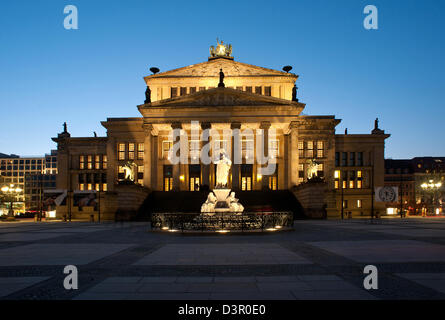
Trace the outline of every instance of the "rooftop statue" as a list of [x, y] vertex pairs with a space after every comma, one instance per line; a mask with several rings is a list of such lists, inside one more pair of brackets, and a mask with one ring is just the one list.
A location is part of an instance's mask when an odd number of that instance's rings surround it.
[[231, 58], [232, 56], [232, 45], [229, 44], [229, 45], [223, 43], [223, 41], [219, 42], [217, 38], [217, 44], [216, 49], [214, 45], [210, 47], [210, 56], [211, 58], [220, 57], [224, 57]]

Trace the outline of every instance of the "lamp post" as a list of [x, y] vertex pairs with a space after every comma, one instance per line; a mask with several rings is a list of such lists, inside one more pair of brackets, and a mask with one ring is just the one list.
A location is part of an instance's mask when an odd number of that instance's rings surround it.
[[[441, 182], [437, 182], [437, 183], [432, 180], [428, 180], [430, 181], [427, 183], [426, 182], [421, 185], [421, 187], [424, 191], [425, 192], [432, 193], [432, 199], [433, 215], [434, 213], [435, 199], [435, 195], [438, 190], [442, 187], [442, 183]], [[427, 214], [428, 212], [428, 206], [427, 208]]]
[[8, 217], [10, 218], [14, 218], [14, 211], [13, 206], [14, 202], [17, 202], [16, 197], [23, 191], [20, 187], [16, 187], [12, 184], [8, 185], [10, 186], [4, 186], [0, 189], [2, 192], [3, 197], [7, 199], [3, 201], [5, 202], [9, 202], [10, 203], [10, 207], [8, 213]]

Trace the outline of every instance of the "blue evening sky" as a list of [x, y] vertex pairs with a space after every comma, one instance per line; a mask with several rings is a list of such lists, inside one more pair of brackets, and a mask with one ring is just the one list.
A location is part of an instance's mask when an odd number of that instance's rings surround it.
[[[162, 71], [206, 61], [209, 46], [215, 44], [217, 37], [233, 45], [233, 56], [238, 61], [280, 70], [285, 65], [292, 65], [298, 75], [299, 99], [307, 105], [304, 113], [312, 115], [333, 115], [342, 120], [336, 131], [342, 134], [347, 126], [349, 133], [369, 133], [373, 127], [375, 118], [379, 116], [381, 128], [392, 135], [386, 142], [386, 157], [403, 158], [418, 156], [445, 156], [445, 76], [444, 23], [445, 1], [441, 0], [336, 0], [251, 1], [231, 0], [179, 1], [45, 0], [39, 1], [5, 0], [0, 3], [0, 105], [1, 111], [0, 152], [24, 155], [41, 155], [57, 147], [50, 139], [58, 134], [65, 120], [72, 136], [93, 136], [93, 130], [101, 136], [107, 134], [99, 122], [109, 117], [131, 117], [140, 116], [135, 105], [143, 103], [145, 87], [143, 76], [150, 74], [149, 67], [157, 65]], [[363, 28], [363, 9], [369, 3], [379, 8], [379, 29], [368, 31]], [[70, 4], [76, 5], [79, 11], [79, 30], [65, 30], [63, 8]]]

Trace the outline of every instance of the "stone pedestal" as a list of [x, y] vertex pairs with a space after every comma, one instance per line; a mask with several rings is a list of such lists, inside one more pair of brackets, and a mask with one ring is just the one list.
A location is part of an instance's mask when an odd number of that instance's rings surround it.
[[304, 183], [297, 186], [292, 189], [293, 192], [301, 204], [304, 210], [306, 216], [310, 218], [317, 219], [322, 219], [326, 218], [326, 208], [327, 204], [326, 200], [327, 184], [321, 181], [308, 182]]

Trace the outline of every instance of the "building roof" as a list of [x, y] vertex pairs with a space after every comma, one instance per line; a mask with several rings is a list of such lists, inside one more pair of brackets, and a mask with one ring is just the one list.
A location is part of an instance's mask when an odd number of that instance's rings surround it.
[[157, 78], [192, 77], [219, 77], [220, 68], [223, 70], [225, 77], [230, 77], [234, 76], [238, 77], [243, 76], [275, 76], [288, 77], [294, 81], [299, 77], [295, 74], [257, 66], [222, 58], [215, 59], [196, 64], [191, 65], [144, 77], [146, 81]]

